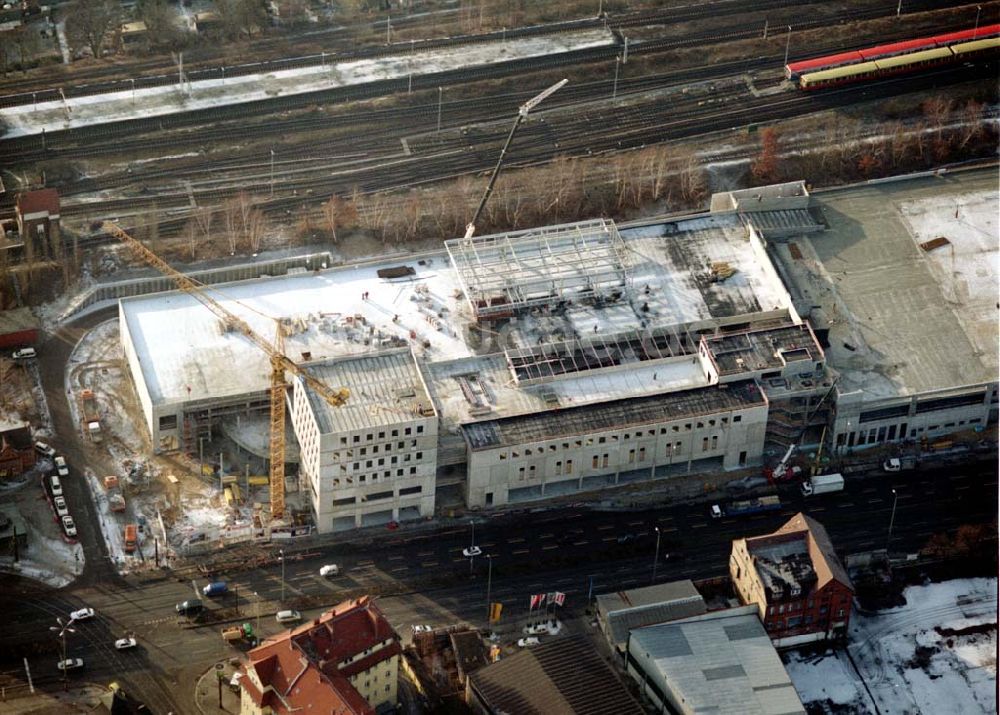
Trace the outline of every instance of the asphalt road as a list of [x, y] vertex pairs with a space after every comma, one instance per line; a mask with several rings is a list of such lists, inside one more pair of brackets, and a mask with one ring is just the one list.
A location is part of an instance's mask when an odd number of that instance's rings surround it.
[[[594, 594], [651, 583], [656, 526], [663, 532], [656, 581], [725, 576], [731, 539], [770, 531], [801, 509], [825, 524], [840, 554], [885, 547], [895, 488], [898, 494], [891, 546], [893, 551], [911, 551], [923, 545], [931, 534], [963, 525], [996, 519], [997, 469], [994, 458], [974, 464], [950, 465], [914, 472], [850, 479], [844, 492], [805, 499], [790, 489], [782, 496], [786, 506], [779, 512], [716, 520], [709, 518], [707, 505], [679, 505], [632, 511], [601, 512], [578, 508], [530, 511], [494, 518], [477, 517], [476, 543], [493, 558], [491, 600], [504, 602], [506, 623], [525, 616], [529, 593], [558, 590], [568, 593], [566, 609], [577, 613], [584, 607], [592, 576]], [[145, 582], [99, 578], [56, 592], [21, 583], [0, 597], [13, 625], [0, 634], [0, 643], [22, 643], [33, 638], [48, 645], [50, 653], [28, 657], [36, 686], [58, 688], [57, 643], [48, 629], [56, 616], [87, 604], [99, 614], [69, 638], [67, 654], [86, 659], [86, 673], [70, 676], [100, 682], [117, 680], [144, 697], [154, 712], [191, 712], [194, 681], [212, 662], [237, 652], [222, 641], [215, 617], [254, 621], [260, 601], [260, 629], [265, 635], [279, 630], [272, 617], [282, 596], [282, 568], [273, 548], [268, 564], [225, 576], [232, 592], [222, 599], [204, 599], [209, 610], [195, 622], [175, 616], [173, 604], [196, 595], [209, 577], [193, 579], [167, 574]], [[285, 605], [295, 607], [307, 597], [327, 606], [370, 586], [391, 590], [380, 602], [397, 628], [420, 621], [436, 625], [463, 620], [482, 626], [486, 611], [487, 561], [479, 557], [471, 567], [461, 552], [471, 541], [469, 522], [458, 520], [429, 528], [369, 533], [358, 542], [288, 550], [284, 578]], [[0, 657], [0, 673], [23, 680], [23, 665], [9, 646]], [[130, 652], [116, 652], [111, 643], [127, 631], [135, 631], [141, 646]], [[330, 580], [317, 574], [324, 563], [339, 563], [345, 573]], [[627, 534], [634, 537], [622, 544], [618, 538]]]

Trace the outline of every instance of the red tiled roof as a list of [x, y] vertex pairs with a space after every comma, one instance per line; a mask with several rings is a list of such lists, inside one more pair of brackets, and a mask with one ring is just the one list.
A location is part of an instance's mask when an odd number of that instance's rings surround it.
[[[313, 621], [279, 637], [268, 640], [249, 652], [248, 670], [252, 669], [265, 688], [262, 693], [248, 677], [241, 680], [241, 686], [257, 705], [271, 707], [276, 714], [289, 713], [308, 704], [312, 712], [328, 715], [371, 715], [375, 711], [353, 686], [348, 678], [400, 653], [401, 649], [394, 631], [379, 609], [367, 598], [342, 603]], [[391, 640], [391, 644], [342, 668], [341, 662], [385, 641]]]
[[58, 192], [54, 189], [49, 188], [32, 191], [24, 192], [17, 195], [16, 204], [19, 210], [23, 214], [37, 213], [43, 211], [47, 211], [52, 215], [59, 215], [60, 205]]

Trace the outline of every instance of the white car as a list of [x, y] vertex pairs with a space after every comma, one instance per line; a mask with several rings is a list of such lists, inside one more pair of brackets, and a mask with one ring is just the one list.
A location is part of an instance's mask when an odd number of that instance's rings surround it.
[[124, 650], [136, 647], [137, 643], [135, 637], [130, 636], [116, 640], [114, 644], [116, 649], [120, 650]]
[[527, 637], [517, 640], [517, 646], [523, 648], [532, 646], [539, 645], [540, 641], [538, 637]]
[[54, 457], [56, 453], [55, 449], [46, 443], [41, 441], [36, 441], [34, 445], [35, 450], [40, 454], [46, 457], [50, 458]]
[[283, 610], [276, 613], [275, 619], [280, 624], [293, 623], [301, 620], [301, 613], [295, 610]]
[[69, 472], [67, 464], [65, 458], [61, 456], [56, 456], [54, 459], [55, 468], [59, 477], [65, 477], [69, 476]]
[[66, 515], [61, 518], [63, 528], [67, 536], [74, 537], [77, 535], [77, 530], [74, 522], [72, 516]]
[[54, 496], [61, 496], [63, 493], [60, 480], [57, 476], [51, 476], [50, 479], [50, 484], [53, 497]]
[[412, 626], [412, 630], [413, 634], [425, 633], [429, 633], [433, 630], [431, 626], [427, 625], [416, 625], [416, 624]]
[[57, 662], [57, 668], [61, 671], [67, 671], [82, 668], [84, 664], [83, 658], [70, 658]]
[[543, 634], [549, 633], [550, 628], [548, 623], [539, 623], [523, 627], [523, 632], [528, 635]]
[[320, 576], [325, 577], [334, 576], [339, 575], [339, 567], [335, 564], [329, 564], [321, 567], [319, 571]]
[[22, 360], [33, 359], [37, 357], [37, 353], [35, 349], [31, 347], [15, 350], [12, 354], [12, 359], [17, 360]]
[[57, 514], [60, 518], [69, 514], [68, 508], [64, 497], [60, 496], [56, 496], [53, 500], [55, 508]]
[[723, 514], [721, 507], [717, 504], [713, 504], [711, 507], [711, 517], [715, 519], [722, 518]]
[[89, 620], [95, 616], [95, 612], [93, 608], [85, 607], [72, 612], [69, 617], [73, 620], [78, 621]]
[[481, 548], [473, 545], [467, 548], [463, 549], [463, 556], [470, 558], [478, 556], [482, 554]]

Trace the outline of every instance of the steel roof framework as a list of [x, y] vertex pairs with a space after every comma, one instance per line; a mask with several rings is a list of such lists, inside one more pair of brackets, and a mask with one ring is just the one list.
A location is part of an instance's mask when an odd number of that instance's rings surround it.
[[448, 240], [445, 245], [476, 319], [507, 315], [530, 307], [556, 304], [562, 301], [604, 296], [627, 287], [628, 275], [625, 245], [613, 221], [601, 219], [590, 221], [539, 228], [467, 239]]

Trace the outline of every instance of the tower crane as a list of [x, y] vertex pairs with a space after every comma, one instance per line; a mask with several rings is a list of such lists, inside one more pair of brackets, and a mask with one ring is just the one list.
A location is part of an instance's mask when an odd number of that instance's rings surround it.
[[504, 162], [506, 153], [519, 126], [533, 108], [567, 83], [569, 79], [563, 79], [540, 93], [520, 106], [518, 114], [502, 148], [498, 161], [493, 171], [483, 196], [471, 220], [467, 226], [464, 239], [471, 239], [475, 232], [477, 223], [487, 202], [491, 195]]
[[117, 225], [109, 222], [103, 222], [103, 229], [126, 244], [137, 257], [172, 280], [178, 289], [193, 297], [215, 314], [223, 323], [227, 330], [238, 332], [269, 357], [271, 368], [270, 391], [270, 461], [269, 480], [271, 496], [271, 516], [273, 521], [282, 520], [285, 509], [285, 395], [286, 389], [285, 372], [291, 372], [332, 406], [340, 408], [348, 399], [351, 393], [345, 388], [331, 388], [308, 373], [284, 354], [283, 337], [280, 322], [277, 326], [275, 341], [271, 342], [253, 330], [249, 324], [210, 296], [202, 284], [178, 271]]

